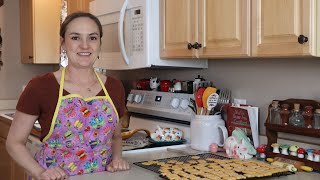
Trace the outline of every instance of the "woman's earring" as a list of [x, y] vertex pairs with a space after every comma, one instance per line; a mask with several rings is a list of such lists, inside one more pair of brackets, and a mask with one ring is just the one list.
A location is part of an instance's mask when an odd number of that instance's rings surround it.
[[62, 67], [66, 67], [68, 64], [68, 59], [66, 51], [62, 49], [60, 56], [60, 64]]

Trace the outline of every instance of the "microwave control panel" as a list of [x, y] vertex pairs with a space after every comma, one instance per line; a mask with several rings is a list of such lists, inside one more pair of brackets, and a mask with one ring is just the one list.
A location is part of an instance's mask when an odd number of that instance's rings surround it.
[[143, 8], [141, 7], [137, 7], [130, 9], [130, 23], [132, 36], [131, 43], [131, 51], [134, 52], [142, 52], [144, 49], [144, 34], [143, 28], [144, 30]]

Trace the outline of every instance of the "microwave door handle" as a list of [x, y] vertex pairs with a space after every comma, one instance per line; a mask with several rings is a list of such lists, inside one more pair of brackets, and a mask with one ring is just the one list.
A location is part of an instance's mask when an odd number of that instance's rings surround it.
[[119, 42], [121, 53], [127, 65], [129, 65], [129, 59], [126, 53], [124, 42], [124, 30], [123, 26], [124, 22], [124, 18], [128, 2], [128, 0], [125, 0], [120, 12], [120, 14], [118, 26], [118, 30]]

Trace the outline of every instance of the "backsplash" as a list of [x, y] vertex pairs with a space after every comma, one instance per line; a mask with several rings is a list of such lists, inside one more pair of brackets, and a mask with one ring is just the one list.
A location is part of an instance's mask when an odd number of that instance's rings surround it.
[[[232, 91], [232, 97], [246, 99], [247, 103], [259, 107], [260, 134], [265, 135], [264, 123], [266, 119], [268, 106], [273, 99], [285, 100], [290, 98], [307, 99], [311, 99], [319, 101], [320, 97], [320, 89], [319, 76], [320, 58], [290, 58], [282, 59], [260, 58], [254, 58], [250, 59], [235, 59], [209, 60], [209, 69], [145, 69], [125, 71], [107, 71], [107, 74], [117, 77], [122, 80], [128, 93], [132, 86], [132, 81], [144, 78], [157, 77], [161, 79], [169, 79], [192, 80], [198, 75], [202, 75], [205, 79], [210, 80], [218, 87], [227, 88]], [[281, 134], [281, 137], [286, 137], [290, 139], [291, 135]], [[320, 139], [316, 142], [320, 144]]]

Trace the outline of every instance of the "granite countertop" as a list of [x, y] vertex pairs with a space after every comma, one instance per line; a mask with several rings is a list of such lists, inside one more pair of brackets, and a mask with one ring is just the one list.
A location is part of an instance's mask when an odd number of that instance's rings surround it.
[[[174, 157], [181, 156], [183, 155], [178, 153], [168, 151], [164, 149], [161, 150], [151, 151], [140, 151], [124, 153], [123, 156], [131, 165], [131, 169], [127, 171], [117, 172], [113, 173], [107, 172], [102, 172], [98, 173], [88, 174], [77, 176], [73, 176], [68, 179], [73, 180], [102, 180], [106, 179], [121, 180], [127, 179], [142, 180], [161, 179], [158, 174], [154, 172], [140, 167], [131, 163], [159, 159]], [[293, 175], [271, 178], [267, 179], [288, 180], [309, 180], [320, 179], [320, 174], [313, 172], [298, 172]], [[177, 148], [190, 151], [188, 150], [192, 149], [188, 146], [187, 147]]]

